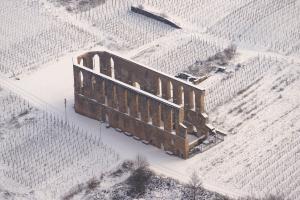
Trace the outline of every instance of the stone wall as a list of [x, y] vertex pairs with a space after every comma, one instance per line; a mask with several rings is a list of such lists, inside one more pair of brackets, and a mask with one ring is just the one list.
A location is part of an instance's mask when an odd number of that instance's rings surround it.
[[156, 20], [160, 21], [173, 27], [178, 29], [182, 29], [181, 28], [178, 24], [174, 22], [170, 19], [167, 18], [167, 16], [160, 16], [159, 14], [152, 11], [146, 7], [145, 9], [143, 5], [139, 5], [141, 6], [131, 6], [131, 11], [145, 16], [153, 19]]
[[184, 158], [188, 158], [189, 150], [188, 134], [192, 132], [198, 137], [208, 136], [208, 129], [206, 125], [207, 117], [204, 110], [204, 91], [189, 83], [147, 67], [132, 61], [108, 52], [104, 51], [100, 52], [89, 52], [83, 55], [79, 56], [77, 60], [79, 64], [74, 64], [75, 109], [79, 113], [95, 119], [102, 120], [108, 122], [112, 127], [121, 129], [122, 131], [129, 132], [141, 139], [145, 140], [158, 147], [175, 154]]

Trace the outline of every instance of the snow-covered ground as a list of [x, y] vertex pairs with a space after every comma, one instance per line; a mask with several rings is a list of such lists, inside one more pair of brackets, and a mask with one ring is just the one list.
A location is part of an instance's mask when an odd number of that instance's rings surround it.
[[210, 117], [214, 125], [223, 129], [230, 134], [223, 143], [217, 146], [212, 150], [206, 153], [206, 156], [200, 156], [197, 162], [199, 167], [199, 172], [205, 178], [215, 177], [214, 179], [225, 184], [229, 184], [244, 191], [263, 194], [268, 193], [281, 193], [288, 199], [300, 199], [300, 172], [299, 168], [300, 164], [300, 95], [299, 91], [300, 87], [300, 64], [281, 63], [280, 65], [274, 65], [265, 75], [236, 97], [210, 114]]
[[[146, 156], [155, 171], [186, 182], [189, 174], [195, 169], [200, 173], [206, 188], [235, 197], [246, 194], [282, 193], [289, 199], [300, 199], [299, 161], [300, 157], [300, 100], [300, 61], [299, 57], [300, 31], [300, 1], [292, 0], [281, 1], [271, 0], [218, 0], [214, 1], [180, 0], [168, 0], [164, 1], [152, 0], [109, 0], [80, 9], [66, 11], [66, 7], [79, 6], [78, 2], [69, 1], [58, 7], [57, 0], [16, 0], [0, 2], [1, 17], [0, 22], [0, 85], [5, 89], [0, 91], [1, 99], [10, 99], [9, 89], [21, 96], [14, 104], [12, 99], [0, 101], [0, 137], [1, 149], [0, 176], [5, 184], [0, 183], [0, 190], [13, 190], [16, 198], [37, 197], [27, 188], [34, 188], [44, 198], [58, 198], [61, 190], [89, 178], [93, 174], [109, 168], [97, 169], [91, 168], [91, 173], [85, 173], [75, 165], [61, 164], [62, 160], [70, 158], [72, 154], [77, 155], [82, 165], [87, 166], [89, 159], [98, 158], [98, 151], [104, 153], [102, 146], [107, 145], [120, 156], [120, 160], [133, 158], [139, 153]], [[202, 61], [229, 46], [232, 42], [238, 45], [237, 55], [227, 68], [225, 73], [209, 73], [210, 77], [199, 86], [206, 89], [206, 107], [212, 124], [228, 133], [224, 142], [205, 152], [186, 160], [168, 156], [162, 151], [154, 147], [145, 145], [102, 125], [95, 121], [74, 113], [72, 58], [86, 50], [98, 50], [104, 48], [117, 51], [121, 54], [162, 71], [174, 75], [198, 61]], [[141, 15], [130, 12], [131, 4], [147, 4], [166, 14], [174, 17], [184, 28], [179, 30]], [[50, 112], [57, 117], [55, 121], [66, 117], [70, 124], [76, 124], [80, 131], [71, 131], [73, 135], [58, 134], [71, 129], [51, 129], [49, 134], [46, 124], [52, 119]], [[86, 150], [88, 157], [84, 156], [76, 150], [87, 146], [91, 148]], [[50, 144], [58, 144], [57, 152], [44, 147]], [[68, 178], [81, 171], [84, 177], [75, 176], [75, 181]], [[23, 116], [23, 112], [29, 109], [30, 113]], [[7, 78], [23, 72], [16, 78]], [[32, 168], [28, 169], [28, 163], [34, 163]], [[118, 163], [109, 162], [112, 168]], [[86, 131], [90, 133], [91, 141], [86, 135]], [[60, 167], [48, 168], [49, 164]], [[67, 100], [66, 111], [63, 99]], [[18, 134], [22, 137], [7, 137]], [[90, 141], [97, 142], [90, 147]], [[77, 141], [70, 142], [71, 137]], [[39, 133], [43, 137], [36, 137]]]
[[43, 8], [39, 1], [32, 1], [15, 0], [11, 1], [0, 1], [0, 11], [1, 15], [0, 22], [1, 26], [0, 30], [1, 34], [0, 41], [0, 72], [11, 75], [22, 73], [27, 68], [35, 68], [42, 64], [56, 59], [65, 53], [85, 47], [92, 42], [99, 41], [98, 37], [83, 29], [73, 24], [58, 18], [49, 13], [43, 12]]
[[[182, 183], [175, 179], [169, 177], [158, 175], [147, 167], [137, 168], [136, 164], [136, 160], [125, 160], [124, 162], [112, 170], [101, 175], [101, 176], [93, 178], [87, 182], [81, 183], [73, 188], [64, 195], [66, 197], [72, 196], [72, 200], [82, 200], [99, 199], [103, 200], [118, 199], [126, 200], [137, 199], [150, 200], [154, 199], [167, 200], [175, 200], [192, 199], [192, 192], [187, 184]], [[201, 187], [197, 193], [197, 199], [206, 200], [224, 200], [228, 198], [215, 192], [202, 189]], [[139, 185], [141, 190], [144, 191], [142, 195], [135, 191], [136, 185]], [[95, 183], [94, 188], [91, 183]]]
[[119, 156], [115, 151], [103, 144], [100, 136], [92, 135], [67, 121], [60, 115], [39, 110], [32, 106], [28, 102], [16, 95], [7, 91], [1, 89], [0, 94], [0, 157], [0, 187], [12, 192], [18, 193], [31, 194], [38, 199], [56, 199], [58, 198], [77, 183], [88, 180], [89, 178], [105, 172], [118, 162]]

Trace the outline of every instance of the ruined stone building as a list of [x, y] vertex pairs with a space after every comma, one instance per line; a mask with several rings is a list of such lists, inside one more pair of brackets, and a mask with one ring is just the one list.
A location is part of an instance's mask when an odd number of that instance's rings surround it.
[[190, 154], [190, 150], [197, 145], [207, 137], [210, 130], [207, 124], [207, 116], [204, 109], [204, 99], [205, 91], [188, 82], [160, 72], [133, 61], [111, 53], [106, 51], [94, 51], [82, 55], [77, 58], [78, 63], [73, 65], [74, 77], [75, 103], [75, 111], [91, 118], [105, 122], [110, 126], [130, 136], [131, 134], [136, 139], [151, 144], [168, 152], [183, 158], [188, 158]]

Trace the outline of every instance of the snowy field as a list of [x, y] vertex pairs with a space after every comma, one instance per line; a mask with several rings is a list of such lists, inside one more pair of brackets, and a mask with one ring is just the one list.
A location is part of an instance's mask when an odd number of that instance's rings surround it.
[[[42, 111], [35, 108], [23, 99], [11, 93], [1, 89], [0, 94], [0, 159], [0, 182], [1, 180], [0, 188], [4, 184], [16, 192], [24, 191], [28, 192], [33, 191], [42, 198], [57, 199], [68, 190], [78, 183], [85, 181], [93, 177], [105, 172], [118, 162], [119, 156], [111, 149], [103, 144], [100, 137], [95, 137], [76, 126], [66, 121], [60, 116]], [[17, 184], [17, 190], [13, 187]]]
[[270, 71], [231, 101], [221, 106], [209, 116], [215, 125], [231, 133], [224, 142], [216, 147], [198, 160], [199, 172], [202, 176], [207, 178], [214, 177], [215, 180], [225, 184], [229, 184], [246, 191], [263, 194], [270, 193], [281, 193], [288, 199], [300, 199], [300, 172], [299, 168], [300, 164], [300, 103], [299, 99], [300, 77], [300, 64], [281, 63], [278, 65], [272, 65]]
[[[186, 0], [108, 0], [81, 6], [78, 0], [66, 1], [61, 5], [59, 0], [13, 0], [0, 2], [0, 74], [0, 84], [6, 89], [0, 90], [0, 182], [0, 190], [12, 190], [21, 200], [23, 195], [39, 199], [58, 199], [62, 193], [80, 182], [84, 182], [93, 176], [116, 166], [118, 160], [133, 158], [139, 153], [145, 155], [155, 171], [185, 182], [192, 171], [197, 170], [200, 174], [206, 188], [234, 197], [248, 194], [259, 195], [281, 193], [288, 199], [300, 199], [300, 100], [300, 0], [263, 0], [259, 1], [251, 0]], [[227, 66], [224, 73], [209, 72], [208, 79], [198, 86], [206, 89], [206, 108], [212, 124], [228, 133], [224, 142], [211, 149], [188, 160], [184, 160], [166, 155], [163, 151], [131, 139], [90, 119], [76, 114], [73, 108], [73, 87], [72, 58], [85, 51], [91, 50], [108, 49], [167, 73], [174, 75], [185, 70], [196, 62], [204, 61], [222, 51], [233, 43], [237, 45], [237, 53]], [[172, 16], [183, 28], [175, 29], [162, 23], [130, 11], [131, 4], [142, 4], [153, 7], [166, 16]], [[64, 108], [64, 98], [67, 100], [66, 114]], [[98, 134], [101, 125], [102, 129], [102, 135]]]
[[14, 0], [12, 1], [0, 1], [0, 12], [3, 17], [0, 18], [0, 31], [1, 35], [0, 38], [0, 72], [12, 76], [20, 74], [29, 68], [35, 68], [42, 64], [56, 59], [66, 53], [85, 47], [92, 42], [96, 42], [98, 38], [89, 32], [70, 23], [57, 18], [49, 13], [45, 13], [41, 4], [37, 1]]

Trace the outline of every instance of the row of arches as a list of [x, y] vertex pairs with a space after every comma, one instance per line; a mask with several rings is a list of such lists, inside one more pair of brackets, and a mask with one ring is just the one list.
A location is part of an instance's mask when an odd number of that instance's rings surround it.
[[[176, 123], [178, 123], [178, 112], [176, 112], [176, 108], [165, 106], [165, 104], [151, 97], [144, 96], [129, 89], [115, 84], [113, 80], [105, 79], [102, 78], [98, 80], [99, 77], [95, 74], [90, 76], [90, 82], [86, 84], [91, 88], [84, 88], [84, 74], [82, 74], [86, 72], [79, 70], [80, 78], [80, 86], [81, 88], [80, 93], [86, 95], [90, 98], [94, 99], [106, 106], [111, 107], [118, 111], [128, 115], [137, 119], [153, 125], [169, 132], [176, 134]], [[173, 88], [172, 82], [169, 82], [170, 96], [176, 95], [177, 99], [181, 97], [181, 105], [184, 105], [185, 97], [189, 99], [185, 100], [190, 102], [188, 106], [194, 106], [188, 108], [195, 108], [195, 92], [187, 90], [185, 92], [189, 94], [184, 94], [184, 87], [180, 86], [177, 88]], [[189, 132], [197, 132], [196, 126], [191, 129], [189, 127]], [[137, 88], [141, 87], [137, 81], [132, 84]], [[180, 105], [176, 102], [176, 104]]]
[[[130, 90], [114, 84], [109, 83], [110, 80], [102, 81], [98, 83], [102, 85], [99, 87], [104, 91], [100, 91], [104, 96], [105, 101], [101, 103], [107, 106], [113, 108], [118, 111], [128, 115], [145, 122], [169, 131], [171, 132], [175, 131], [175, 112], [171, 107], [165, 106], [158, 101], [158, 100], [147, 97]], [[92, 89], [94, 93], [96, 81], [94, 76], [92, 76]], [[134, 84], [137, 88], [141, 86], [136, 81]], [[108, 89], [108, 84], [112, 85]]]
[[[185, 93], [183, 85], [178, 87], [180, 88], [173, 88], [173, 85], [171, 81], [168, 81], [165, 92], [168, 93], [163, 95], [162, 82], [160, 78], [158, 78], [158, 90], [156, 95], [170, 101], [178, 104], [181, 105], [185, 105]], [[189, 92], [188, 99], [186, 99], [186, 103], [188, 103], [189, 109], [195, 110], [196, 104], [195, 100], [196, 101], [195, 93], [192, 89], [192, 91], [186, 91]], [[133, 86], [139, 89], [141, 89], [141, 87], [139, 83], [137, 82], [133, 82]], [[174, 100], [174, 91], [175, 89], [177, 90], [176, 92], [178, 96], [176, 98], [176, 102]]]
[[[158, 86], [157, 93], [156, 95], [172, 102], [176, 103], [180, 105], [185, 105], [185, 102], [189, 108], [190, 109], [195, 110], [196, 105], [195, 100], [195, 92], [193, 91], [185, 91], [190, 93], [188, 94], [190, 95], [185, 95], [185, 92], [183, 86], [179, 86], [179, 88], [174, 88], [172, 82], [173, 81], [167, 81], [166, 86], [164, 86], [163, 87], [161, 78], [158, 78]], [[93, 70], [99, 73], [101, 72], [101, 65], [106, 62], [101, 62], [101, 57], [97, 54], [95, 54], [92, 58], [92, 65]], [[110, 74], [105, 75], [109, 75], [113, 78], [115, 78], [115, 66], [113, 57], [109, 57], [109, 62], [106, 67], [110, 67]], [[137, 82], [133, 82], [133, 86], [139, 89], [141, 89], [141, 85]], [[174, 102], [174, 94], [174, 90], [178, 90], [176, 92], [177, 96], [175, 98], [176, 98], [176, 102]], [[81, 59], [81, 63], [79, 64], [83, 64], [83, 59]], [[83, 82], [83, 77], [81, 80], [82, 84]], [[186, 100], [185, 97], [189, 97]]]
[[[101, 64], [101, 59], [99, 55], [97, 54], [95, 54], [91, 59], [92, 63], [91, 61], [92, 66], [84, 66], [86, 65], [84, 61], [85, 58], [81, 58], [79, 62], [80, 65], [83, 66], [90, 68], [91, 68], [98, 73], [101, 73], [101, 67], [103, 67], [102, 65], [106, 65], [105, 67], [109, 67], [110, 69], [111, 74], [108, 74], [113, 78], [115, 78], [115, 66], [113, 57], [109, 58], [109, 63], [106, 63], [102, 62]], [[108, 75], [107, 73], [106, 75]]]
[[[184, 93], [185, 93], [183, 86], [179, 86], [179, 88], [174, 88], [177, 89], [177, 95], [178, 95], [175, 103], [179, 104], [180, 105], [185, 105], [185, 97]], [[187, 101], [189, 108], [195, 110], [196, 105], [195, 100], [195, 93], [194, 91], [190, 91], [188, 97], [189, 98]], [[168, 100], [172, 102], [174, 102], [174, 90], [173, 85], [169, 80], [167, 88], [168, 91], [167, 92]], [[161, 80], [159, 77], [158, 82], [158, 94], [156, 94], [160, 97], [162, 97], [162, 87]], [[84, 78], [82, 73], [80, 70], [80, 88], [83, 89], [84, 85]], [[91, 81], [92, 92], [93, 91], [95, 91], [95, 87], [96, 81], [94, 76], [92, 76]], [[139, 83], [134, 81], [133, 86], [139, 89], [141, 89], [141, 87]]]
[[[170, 81], [167, 82], [166, 91], [163, 91], [167, 94], [163, 94], [162, 83], [161, 79], [159, 77], [158, 79], [158, 89], [157, 96], [165, 98], [170, 101], [178, 104], [181, 105], [185, 105], [185, 93], [184, 88], [183, 86], [179, 86], [179, 88], [174, 88], [172, 82]], [[196, 104], [195, 93], [192, 89], [192, 91], [187, 91], [185, 92], [189, 92], [188, 99], [186, 99], [186, 103], [188, 103], [189, 108], [195, 110]], [[176, 98], [176, 102], [174, 101], [174, 90], [178, 90], [176, 92], [177, 96], [175, 98]]]

